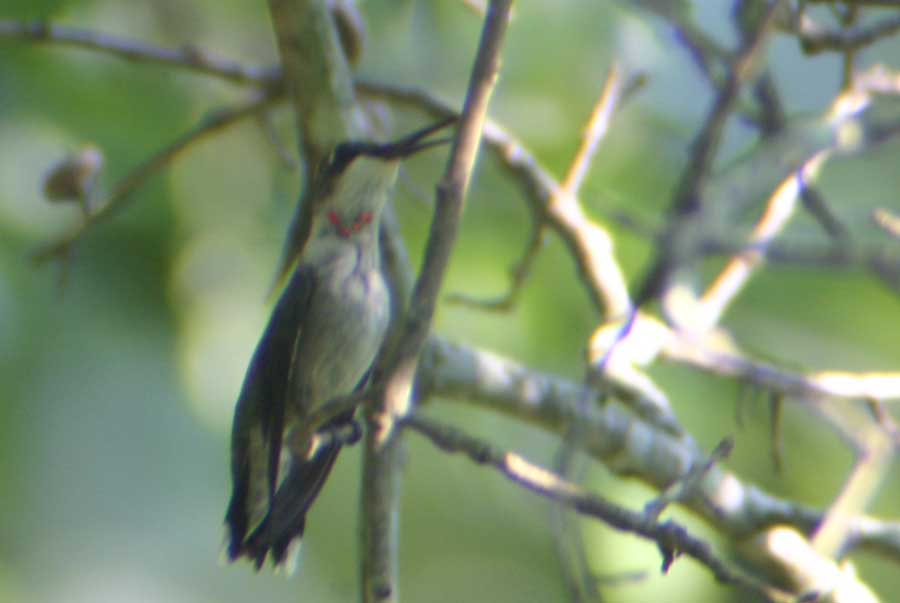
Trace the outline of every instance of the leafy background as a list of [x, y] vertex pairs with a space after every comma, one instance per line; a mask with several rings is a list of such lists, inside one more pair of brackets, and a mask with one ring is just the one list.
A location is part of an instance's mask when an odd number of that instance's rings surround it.
[[[286, 222], [300, 186], [298, 175], [282, 163], [260, 126], [252, 120], [200, 145], [134, 195], [129, 210], [93, 231], [77, 249], [63, 291], [58, 265], [33, 266], [29, 254], [77, 222], [77, 210], [50, 205], [40, 198], [41, 175], [54, 161], [89, 141], [100, 146], [106, 155], [105, 186], [214, 110], [243, 98], [244, 91], [206, 77], [69, 49], [0, 40], [0, 601], [344, 601], [356, 598], [356, 516], [360, 451], [346, 450], [311, 516], [299, 575], [290, 580], [217, 564], [228, 485], [227, 444], [231, 413], [249, 356], [268, 314], [267, 295]], [[648, 72], [649, 84], [617, 119], [582, 195], [590, 212], [602, 220], [623, 209], [656, 224], [711, 94], [663, 23], [612, 2], [519, 2], [492, 115], [517, 135], [557, 174], [564, 172], [613, 58]], [[408, 601], [555, 601], [565, 596], [544, 502], [464, 460], [446, 456], [410, 435], [402, 521], [401, 596]], [[758, 276], [724, 322], [752, 350], [795, 367], [896, 370], [900, 364], [897, 298], [863, 274], [781, 268]], [[738, 444], [728, 466], [781, 495], [821, 506], [834, 499], [853, 457], [815, 416], [796, 404], [785, 409], [785, 470], [775, 473], [769, 454], [767, 405], [761, 398], [748, 404], [742, 426], [735, 422], [736, 385], [679, 367], [663, 365], [652, 372], [668, 390], [684, 423], [707, 449], [730, 433]], [[272, 63], [275, 55], [265, 3], [224, 0], [117, 2], [110, 0], [3, 0], [0, 18], [44, 18], [171, 46], [191, 43], [255, 65]], [[443, 303], [437, 317], [437, 331], [517, 357], [541, 369], [579, 377], [585, 340], [598, 321], [560, 243], [551, 236], [518, 308], [501, 317]], [[368, 1], [364, 6], [369, 25], [368, 46], [359, 71], [369, 78], [422, 87], [448, 99], [461, 100], [480, 24], [461, 2]], [[527, 211], [514, 186], [500, 177], [490, 159], [480, 163], [445, 290], [491, 297], [505, 291], [507, 270], [527, 238]], [[654, 547], [596, 524], [584, 523], [591, 565], [600, 575], [646, 571], [646, 579], [607, 589], [607, 601], [739, 601], [740, 595], [716, 585], [706, 572], [684, 559], [662, 578]], [[896, 142], [875, 154], [831, 163], [821, 186], [835, 210], [861, 238], [880, 236], [867, 222], [865, 207], [900, 208], [900, 148]], [[834, 57], [804, 57], [794, 42], [783, 38], [775, 41], [769, 55], [791, 116], [824, 111], [839, 85], [839, 63]], [[550, 463], [558, 443], [551, 437], [486, 412], [437, 400], [432, 411], [539, 462]], [[411, 160], [401, 182], [396, 203], [414, 263], [420, 256], [442, 153]], [[641, 485], [614, 478], [597, 464], [587, 466], [586, 485], [636, 509], [653, 494]], [[616, 231], [619, 259], [634, 282], [649, 256], [650, 244], [632, 233]], [[726, 1], [694, 3], [697, 19], [722, 42], [734, 42]], [[900, 589], [900, 574], [887, 561], [860, 556], [862, 576], [884, 594]], [[896, 518], [900, 487], [896, 470], [872, 511]], [[900, 42], [892, 39], [863, 54], [862, 62], [898, 63]], [[810, 216], [800, 215], [786, 237], [790, 241], [818, 236]], [[728, 545], [689, 515], [675, 514], [728, 555]], [[738, 156], [749, 136], [738, 126], [728, 132], [727, 155]], [[272, 117], [288, 148], [292, 148], [290, 115], [282, 107]], [[422, 116], [394, 114], [398, 133], [422, 124]]]

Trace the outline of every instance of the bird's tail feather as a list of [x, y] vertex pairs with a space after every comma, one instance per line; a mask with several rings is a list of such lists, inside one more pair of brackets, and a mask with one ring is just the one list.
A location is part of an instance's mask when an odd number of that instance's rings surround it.
[[342, 447], [339, 442], [333, 442], [319, 450], [315, 457], [307, 461], [293, 460], [288, 474], [276, 492], [266, 516], [256, 529], [244, 539], [239, 530], [235, 530], [234, 522], [229, 520], [230, 533], [229, 556], [232, 560], [247, 556], [259, 570], [271, 552], [273, 566], [277, 569], [282, 568], [291, 556], [292, 544], [303, 536], [306, 513], [318, 495]]

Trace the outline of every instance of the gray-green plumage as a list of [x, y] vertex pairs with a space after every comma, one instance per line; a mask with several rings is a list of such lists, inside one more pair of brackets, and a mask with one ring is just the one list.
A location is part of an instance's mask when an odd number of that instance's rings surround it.
[[[232, 468], [233, 492], [226, 516], [228, 532], [227, 555], [232, 560], [247, 556], [259, 569], [269, 554], [276, 567], [285, 561], [292, 544], [303, 535], [306, 513], [318, 494], [341, 448], [335, 441], [321, 448], [311, 460], [294, 457], [285, 445], [285, 435], [303, 424], [311, 412], [331, 400], [351, 393], [362, 384], [383, 341], [389, 321], [390, 296], [380, 271], [378, 228], [381, 211], [394, 186], [400, 158], [431, 145], [420, 140], [437, 128], [430, 128], [391, 144], [349, 143], [338, 146], [327, 164], [320, 170], [307, 198], [313, 207], [310, 234], [252, 358], [236, 408], [232, 434]], [[352, 413], [335, 418], [329, 427], [352, 421]]]

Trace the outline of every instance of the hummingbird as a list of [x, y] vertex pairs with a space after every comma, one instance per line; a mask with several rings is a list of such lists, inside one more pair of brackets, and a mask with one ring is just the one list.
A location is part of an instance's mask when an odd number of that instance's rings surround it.
[[[225, 519], [227, 534], [226, 553], [230, 562], [246, 556], [259, 570], [270, 555], [273, 567], [290, 569], [304, 533], [307, 512], [319, 493], [344, 443], [338, 438], [327, 438], [310, 459], [290, 451], [289, 434], [302, 427], [312, 412], [330, 401], [363, 389], [390, 322], [390, 295], [380, 268], [379, 226], [382, 209], [392, 193], [401, 160], [422, 150], [444, 143], [449, 139], [426, 140], [428, 136], [452, 123], [451, 118], [392, 142], [347, 141], [336, 145], [333, 151], [313, 173], [304, 200], [311, 207], [307, 238], [294, 264], [293, 271], [276, 304], [250, 362], [235, 409], [231, 439], [231, 469], [233, 488]], [[353, 410], [334, 418], [321, 429], [332, 430], [353, 424]]]

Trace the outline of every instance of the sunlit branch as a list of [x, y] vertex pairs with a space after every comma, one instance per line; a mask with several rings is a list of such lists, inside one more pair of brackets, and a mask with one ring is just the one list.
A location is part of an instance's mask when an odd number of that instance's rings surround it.
[[689, 224], [703, 214], [705, 202], [702, 196], [702, 189], [710, 173], [726, 123], [733, 111], [743, 84], [753, 76], [755, 64], [773, 28], [776, 14], [782, 4], [783, 0], [774, 0], [769, 3], [764, 15], [757, 22], [754, 30], [746, 35], [729, 67], [725, 81], [716, 94], [710, 110], [691, 146], [688, 162], [682, 173], [668, 211], [670, 222], [666, 234], [653, 262], [635, 296], [635, 305], [640, 307], [660, 296], [668, 286], [673, 273], [684, 259], [680, 255], [681, 240], [688, 228]]
[[782, 230], [793, 216], [797, 201], [803, 188], [803, 184], [822, 162], [826, 158], [826, 154], [818, 154], [796, 173], [789, 175], [775, 191], [770, 198], [762, 216], [755, 226], [749, 238], [751, 244], [758, 244], [763, 248], [739, 254], [733, 257], [699, 301], [700, 306], [694, 321], [702, 321], [702, 324], [692, 324], [690, 329], [704, 332], [716, 325], [728, 307], [763, 261], [765, 248]]
[[[517, 421], [530, 424], [563, 437], [576, 422], [583, 427], [582, 450], [619, 475], [636, 478], [661, 491], [690, 473], [692, 468], [704, 466], [710, 460], [689, 437], [676, 437], [647, 423], [614, 399], [599, 405], [596, 392], [588, 405], [581, 403], [585, 386], [581, 383], [537, 371], [513, 360], [485, 351], [432, 338], [427, 345], [418, 377], [421, 395], [471, 404], [508, 416]], [[823, 513], [794, 502], [777, 498], [754, 486], [741, 482], [739, 478], [716, 465], [704, 473], [692, 496], [679, 496], [681, 502], [723, 532], [740, 539], [774, 524], [789, 524], [804, 532], [811, 532], [823, 519]], [[854, 517], [848, 526], [846, 551], [862, 546], [900, 561], [900, 524], [867, 517]]]
[[[623, 78], [615, 64], [611, 69], [601, 94], [585, 127], [582, 142], [571, 162], [566, 177], [549, 202], [548, 212], [560, 216], [568, 216], [573, 228], [584, 232], [582, 239], [590, 237], [590, 221], [584, 214], [578, 199], [579, 190], [588, 172], [590, 164], [610, 126], [615, 112], [619, 109], [623, 101], [639, 88], [642, 81], [640, 77]], [[506, 310], [512, 307], [526, 281], [543, 243], [544, 229], [543, 219], [538, 215], [533, 217], [533, 231], [524, 254], [512, 271], [512, 280], [508, 293], [495, 300], [480, 300], [461, 295], [454, 295], [450, 300], [489, 310]], [[622, 316], [631, 306], [624, 275], [616, 262], [606, 262], [596, 268], [606, 271], [603, 275], [595, 274], [592, 279], [596, 283], [604, 283], [602, 290], [605, 294], [605, 312], [607, 316]]]
[[900, 15], [892, 15], [872, 24], [837, 30], [826, 30], [819, 28], [807, 27], [800, 26], [799, 39], [804, 52], [811, 54], [816, 54], [826, 51], [840, 51], [845, 52], [855, 50], [871, 45], [880, 40], [891, 36], [900, 31]]
[[813, 535], [812, 542], [817, 551], [829, 558], [839, 558], [849, 535], [854, 518], [863, 515], [869, 507], [889, 474], [890, 465], [895, 449], [893, 440], [889, 434], [884, 432], [880, 425], [875, 424], [858, 436], [861, 449], [855, 464], [840, 493], [830, 506], [822, 523]]
[[[558, 234], [574, 259], [591, 300], [599, 312], [605, 312], [606, 308], [615, 306], [619, 291], [625, 287], [625, 283], [614, 278], [621, 270], [614, 255], [613, 240], [609, 232], [595, 221], [587, 221], [583, 214], [578, 215], [552, 209], [551, 201], [558, 193], [560, 184], [519, 141], [495, 123], [488, 121], [485, 126], [484, 142], [497, 158], [504, 172], [519, 185], [532, 211]], [[455, 114], [453, 108], [443, 101], [420, 90], [393, 86], [369, 81], [358, 82], [358, 88], [362, 94], [385, 99], [395, 104], [417, 108], [439, 118]]]

